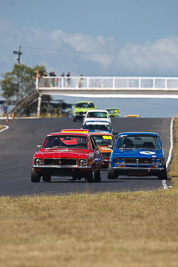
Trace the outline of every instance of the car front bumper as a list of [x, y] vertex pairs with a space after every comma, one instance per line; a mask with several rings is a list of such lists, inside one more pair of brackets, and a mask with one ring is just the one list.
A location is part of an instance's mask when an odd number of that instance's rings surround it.
[[130, 175], [137, 176], [157, 176], [160, 172], [164, 170], [164, 168], [162, 167], [156, 168], [140, 167], [113, 167], [114, 170], [118, 171], [118, 175], [123, 175], [132, 176]]
[[91, 170], [91, 166], [85, 166], [87, 167], [79, 166], [75, 166], [77, 165], [71, 166], [63, 166], [49, 165], [51, 166], [45, 165], [32, 165], [32, 166], [35, 170], [37, 172], [41, 175], [44, 176], [42, 175], [60, 176], [67, 176], [80, 175], [80, 176]]

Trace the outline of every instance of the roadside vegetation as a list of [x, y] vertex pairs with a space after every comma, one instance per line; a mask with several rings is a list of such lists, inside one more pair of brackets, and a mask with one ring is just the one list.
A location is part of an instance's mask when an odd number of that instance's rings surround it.
[[2, 124], [1, 126], [0, 124], [0, 130], [4, 129], [3, 128]]
[[178, 118], [175, 121], [175, 143], [174, 156], [170, 166], [169, 176], [171, 177], [173, 187], [166, 190], [161, 189], [153, 191], [90, 194], [89, 192], [84, 194], [73, 194], [66, 196], [43, 196], [5, 197], [0, 197], [0, 234], [1, 238], [0, 247], [0, 260], [1, 266], [45, 266], [61, 266], [66, 267], [70, 266], [74, 267], [83, 266], [87, 267], [91, 266], [100, 267], [117, 266], [141, 267], [154, 266], [158, 267], [167, 266], [177, 266], [178, 258], [178, 177]]

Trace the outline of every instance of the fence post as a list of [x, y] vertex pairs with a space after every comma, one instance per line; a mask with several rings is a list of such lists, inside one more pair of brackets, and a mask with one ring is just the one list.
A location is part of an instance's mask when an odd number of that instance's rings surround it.
[[87, 90], [89, 87], [89, 77], [87, 77]]
[[38, 89], [38, 76], [36, 79], [36, 89]]
[[40, 118], [40, 114], [41, 104], [41, 95], [39, 95], [38, 100], [37, 114], [37, 117]]

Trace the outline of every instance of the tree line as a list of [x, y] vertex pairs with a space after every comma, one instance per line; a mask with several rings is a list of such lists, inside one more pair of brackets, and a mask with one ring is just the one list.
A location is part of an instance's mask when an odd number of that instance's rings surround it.
[[0, 82], [0, 83], [2, 90], [2, 95], [6, 100], [9, 104], [12, 100], [17, 102], [28, 94], [35, 89], [35, 81], [34, 77], [36, 72], [40, 73], [44, 73], [47, 71], [46, 70], [45, 66], [41, 65], [36, 65], [32, 68], [26, 65], [22, 64], [14, 64], [12, 71], [2, 74], [3, 79]]

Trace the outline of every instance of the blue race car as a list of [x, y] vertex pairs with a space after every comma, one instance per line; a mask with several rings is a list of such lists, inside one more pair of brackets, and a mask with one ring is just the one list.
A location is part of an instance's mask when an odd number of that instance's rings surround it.
[[167, 180], [167, 175], [166, 164], [164, 150], [162, 147], [161, 141], [159, 136], [157, 133], [143, 132], [123, 132], [118, 134], [113, 151], [111, 155], [110, 160], [108, 172], [108, 179], [114, 179], [121, 175], [128, 176], [158, 176], [158, 179]]

